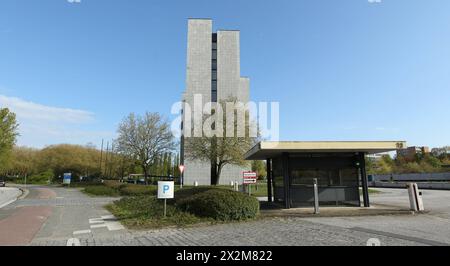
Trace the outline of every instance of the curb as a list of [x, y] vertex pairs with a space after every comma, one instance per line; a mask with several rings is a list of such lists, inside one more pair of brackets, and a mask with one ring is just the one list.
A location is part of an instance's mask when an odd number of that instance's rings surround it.
[[29, 190], [24, 188], [18, 188], [22, 193], [17, 199], [17, 200], [21, 200], [26, 198], [28, 196], [29, 192]]

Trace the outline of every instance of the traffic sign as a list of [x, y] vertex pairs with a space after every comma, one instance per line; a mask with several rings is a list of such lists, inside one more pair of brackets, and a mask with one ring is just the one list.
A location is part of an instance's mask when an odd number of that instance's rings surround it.
[[158, 199], [164, 199], [164, 217], [166, 217], [166, 212], [167, 206], [166, 208], [167, 203], [167, 199], [173, 199], [174, 197], [174, 181], [159, 181], [158, 184], [158, 193], [157, 195]]
[[184, 172], [185, 168], [185, 166], [184, 165], [180, 165], [179, 168], [181, 174]]
[[71, 183], [72, 174], [70, 173], [64, 173], [63, 180], [63, 184], [65, 184], [70, 185]]
[[158, 199], [173, 199], [174, 197], [174, 182], [172, 181], [159, 181], [158, 184]]
[[257, 173], [255, 172], [243, 172], [243, 184], [256, 184], [257, 182]]

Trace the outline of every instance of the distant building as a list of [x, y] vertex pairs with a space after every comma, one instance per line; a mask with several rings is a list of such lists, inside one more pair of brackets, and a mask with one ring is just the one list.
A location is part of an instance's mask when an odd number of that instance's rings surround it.
[[397, 150], [397, 157], [401, 157], [407, 160], [413, 160], [415, 159], [417, 155], [423, 155], [431, 153], [429, 147], [424, 146], [422, 147], [417, 146], [413, 146], [405, 149], [401, 149]]

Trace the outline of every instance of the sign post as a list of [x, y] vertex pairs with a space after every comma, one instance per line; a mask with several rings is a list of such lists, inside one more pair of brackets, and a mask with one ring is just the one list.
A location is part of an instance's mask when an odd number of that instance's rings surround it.
[[63, 184], [70, 186], [71, 182], [72, 174], [70, 173], [64, 173], [63, 180]]
[[183, 180], [185, 167], [184, 165], [180, 165], [179, 167], [180, 173], [180, 188], [183, 188]]
[[243, 172], [243, 184], [248, 186], [248, 192], [250, 196], [251, 194], [251, 185], [257, 183], [257, 173], [255, 172]]
[[158, 184], [158, 199], [164, 199], [164, 217], [166, 217], [167, 201], [167, 199], [173, 199], [174, 197], [174, 182], [172, 181], [159, 181]]

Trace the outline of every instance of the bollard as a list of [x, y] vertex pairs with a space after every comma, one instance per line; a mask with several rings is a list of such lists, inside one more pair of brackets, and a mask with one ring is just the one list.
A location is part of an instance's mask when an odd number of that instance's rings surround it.
[[316, 178], [314, 178], [314, 214], [318, 214], [320, 213], [319, 208], [319, 203], [318, 186], [318, 179]]
[[407, 187], [408, 189], [410, 204], [411, 210], [414, 211], [422, 211], [426, 210], [424, 208], [422, 196], [422, 193], [420, 192], [419, 191], [417, 183], [408, 183]]
[[198, 181], [195, 181], [194, 184], [195, 187], [198, 187], [199, 183], [198, 185]]

